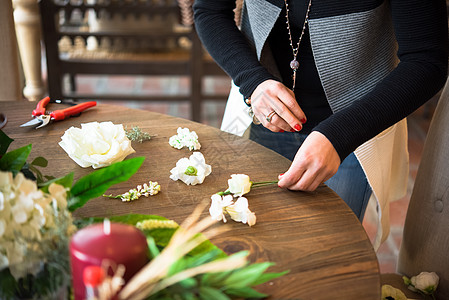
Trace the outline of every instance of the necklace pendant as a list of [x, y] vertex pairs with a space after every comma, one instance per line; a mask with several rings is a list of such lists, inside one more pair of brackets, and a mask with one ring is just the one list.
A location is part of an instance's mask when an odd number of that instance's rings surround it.
[[299, 62], [295, 59], [291, 61], [290, 64], [291, 69], [296, 70], [299, 68]]

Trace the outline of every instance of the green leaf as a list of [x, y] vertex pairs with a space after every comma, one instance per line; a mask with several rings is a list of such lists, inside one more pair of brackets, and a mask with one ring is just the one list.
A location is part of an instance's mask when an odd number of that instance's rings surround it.
[[42, 167], [47, 167], [48, 163], [48, 161], [43, 157], [36, 157], [31, 163], [31, 165]]
[[[133, 225], [135, 226], [138, 222], [150, 219], [159, 220], [167, 220], [167, 218], [155, 215], [135, 214], [127, 214], [125, 215], [121, 215], [108, 217], [108, 219], [112, 221], [113, 222], [117, 222], [126, 224]], [[102, 221], [103, 217], [102, 219], [101, 217], [101, 223]]]
[[212, 286], [216, 287], [223, 286], [225, 279], [234, 271], [230, 270], [229, 271], [214, 273], [207, 273], [202, 276], [202, 285]]
[[253, 282], [269, 267], [274, 264], [270, 262], [265, 262], [261, 263], [252, 264], [246, 267], [239, 269], [235, 271], [224, 281], [224, 285], [230, 288], [242, 288], [248, 286], [252, 286]]
[[63, 177], [58, 178], [50, 180], [44, 183], [38, 185], [43, 192], [48, 193], [48, 187], [51, 185], [49, 184], [55, 183], [63, 186], [66, 188], [70, 188], [72, 185], [73, 181], [74, 173], [72, 172]]
[[195, 278], [187, 278], [177, 283], [182, 287], [182, 288], [187, 290], [192, 289], [197, 286], [197, 282]]
[[128, 180], [141, 166], [145, 158], [143, 157], [138, 157], [130, 159], [121, 162], [115, 163], [107, 167], [95, 171], [78, 180], [73, 186], [71, 190], [71, 195], [68, 201], [68, 207], [71, 212], [83, 206], [89, 200], [103, 195], [110, 186]]
[[264, 298], [268, 296], [269, 295], [258, 292], [250, 287], [242, 287], [244, 288], [232, 289], [227, 289], [225, 292], [226, 294], [237, 297], [242, 298]]
[[290, 272], [289, 271], [288, 269], [287, 271], [285, 271], [277, 273], [264, 273], [259, 276], [252, 284], [252, 286], [254, 286], [265, 283], [266, 282], [282, 276]]
[[14, 140], [10, 138], [1, 130], [0, 131], [0, 157], [5, 154], [9, 146]]
[[199, 293], [200, 299], [205, 300], [212, 300], [210, 299], [219, 300], [227, 300], [231, 299], [222, 292], [220, 290], [209, 287], [201, 286], [199, 289]]
[[5, 171], [11, 171], [14, 175], [18, 173], [22, 168], [26, 162], [26, 160], [28, 157], [31, 151], [32, 146], [30, 143], [29, 145], [19, 148], [9, 152], [5, 153], [0, 160], [0, 170]]
[[184, 257], [173, 263], [169, 270], [168, 275], [169, 276], [173, 275], [179, 272], [189, 268], [193, 268], [212, 261], [220, 257], [222, 252], [218, 249], [212, 249], [211, 251], [203, 253], [199, 253], [195, 255], [191, 256]]
[[147, 243], [149, 251], [149, 256], [151, 260], [160, 254], [159, 248], [158, 250], [155, 240], [150, 236], [148, 236], [147, 239]]
[[[199, 299], [193, 294], [195, 293], [189, 292], [184, 292], [182, 295], [182, 299], [185, 300], [195, 300]], [[172, 300], [174, 299], [169, 299]]]
[[11, 274], [8, 267], [7, 269], [3, 269], [0, 273], [0, 299], [10, 300], [15, 299], [17, 287], [17, 283], [13, 276]]
[[190, 255], [198, 255], [196, 254], [206, 253], [211, 251], [216, 250], [220, 251], [221, 253], [218, 258], [223, 258], [228, 256], [227, 254], [211, 242], [208, 240], [206, 240], [203, 242], [195, 248], [190, 252]]

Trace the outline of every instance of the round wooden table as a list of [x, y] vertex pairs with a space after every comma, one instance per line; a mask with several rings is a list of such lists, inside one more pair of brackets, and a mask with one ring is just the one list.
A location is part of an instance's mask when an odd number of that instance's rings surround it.
[[[115, 124], [122, 124], [128, 128], [138, 126], [153, 136], [151, 140], [143, 143], [132, 142], [136, 152], [128, 157], [142, 156], [146, 158], [141, 168], [129, 181], [113, 186], [107, 193], [119, 194], [151, 180], [160, 182], [162, 190], [159, 195], [130, 202], [104, 198], [93, 199], [75, 213], [75, 217], [105, 216], [135, 213], [160, 215], [180, 223], [189, 215], [200, 201], [210, 199], [211, 194], [227, 189], [227, 180], [231, 174], [241, 173], [249, 175], [253, 182], [277, 180], [277, 176], [288, 169], [291, 161], [249, 140], [225, 133], [209, 126], [162, 114], [110, 105], [99, 105], [84, 112], [80, 116], [52, 123], [40, 129], [18, 127], [30, 119], [35, 103], [17, 101], [13, 102], [0, 102], [0, 112], [7, 116], [8, 122], [2, 131], [15, 140], [10, 146], [10, 150], [29, 144], [33, 145], [29, 161], [38, 156], [43, 156], [49, 160], [49, 165], [41, 170], [43, 174], [59, 177], [73, 171], [76, 179], [92, 172], [92, 168], [82, 169], [71, 159], [58, 144], [65, 131], [72, 126], [79, 127], [81, 123], [111, 121]], [[272, 185], [253, 189], [247, 196], [251, 209], [257, 215], [257, 224], [252, 227], [230, 220], [225, 226], [232, 227], [230, 231], [211, 240], [228, 254], [249, 249], [251, 262], [273, 261], [277, 264], [268, 270], [274, 272], [290, 270], [288, 274], [258, 287], [259, 291], [269, 294], [271, 299], [380, 299], [380, 277], [377, 259], [368, 237], [359, 221], [342, 200], [328, 186], [322, 185], [314, 192], [310, 193], [284, 190]], [[192, 155], [188, 149], [177, 150], [168, 145], [168, 139], [175, 134], [178, 127], [186, 127], [197, 132], [202, 147], [200, 151], [205, 156], [206, 162], [212, 166], [212, 172], [201, 185], [187, 186], [182, 182], [169, 179], [170, 171], [179, 159]], [[48, 110], [54, 110], [66, 107], [60, 104], [50, 104]]]

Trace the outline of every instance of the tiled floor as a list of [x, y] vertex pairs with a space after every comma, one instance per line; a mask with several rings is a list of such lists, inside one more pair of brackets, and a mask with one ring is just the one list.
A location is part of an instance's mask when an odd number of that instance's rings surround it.
[[[420, 160], [424, 142], [435, 102], [434, 98], [427, 107], [422, 107], [410, 116], [408, 124], [409, 130], [410, 169], [408, 193], [405, 197], [392, 203], [390, 215], [391, 221], [391, 233], [388, 239], [380, 248], [377, 254], [382, 273], [395, 271], [397, 254], [399, 250], [407, 208]], [[188, 87], [188, 78], [154, 78], [137, 77], [133, 78], [117, 77], [84, 77], [77, 80], [78, 87], [82, 90], [90, 91], [95, 90], [101, 93], [106, 91], [110, 92], [114, 91], [119, 92], [124, 90], [136, 93], [151, 94], [156, 92], [167, 93], [183, 93]], [[154, 111], [184, 118], [189, 118], [189, 106], [187, 102], [172, 103], [135, 101], [114, 101], [114, 103], [147, 110]], [[203, 106], [201, 122], [219, 128], [224, 111], [225, 103], [225, 97], [222, 101], [206, 101]], [[231, 81], [227, 78], [207, 78], [204, 83], [206, 93], [222, 93], [229, 90]], [[371, 240], [375, 233], [375, 220], [372, 207], [367, 212], [363, 225]]]

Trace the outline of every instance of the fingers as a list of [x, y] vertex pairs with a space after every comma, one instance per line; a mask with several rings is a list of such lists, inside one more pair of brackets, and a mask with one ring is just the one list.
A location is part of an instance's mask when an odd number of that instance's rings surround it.
[[[274, 80], [267, 80], [258, 86], [251, 96], [251, 105], [256, 116], [262, 123], [264, 126], [272, 131], [299, 131], [302, 129], [302, 125], [306, 120], [306, 116], [298, 104], [292, 91], [279, 82]], [[269, 115], [275, 111], [275, 115]], [[268, 120], [267, 116], [271, 116]]]
[[322, 183], [334, 175], [337, 171], [340, 164], [340, 157], [328, 139], [321, 133], [313, 131], [306, 139], [296, 155], [288, 171], [284, 174], [279, 176], [278, 187], [294, 190], [313, 191]]
[[280, 180], [282, 180], [282, 183], [279, 183], [279, 186], [292, 190], [307, 191], [314, 191], [319, 185], [325, 181], [324, 178], [325, 174], [320, 172], [315, 172], [315, 170], [308, 170], [303, 172], [299, 179], [296, 175], [290, 176], [288, 172], [281, 176], [280, 175]]

